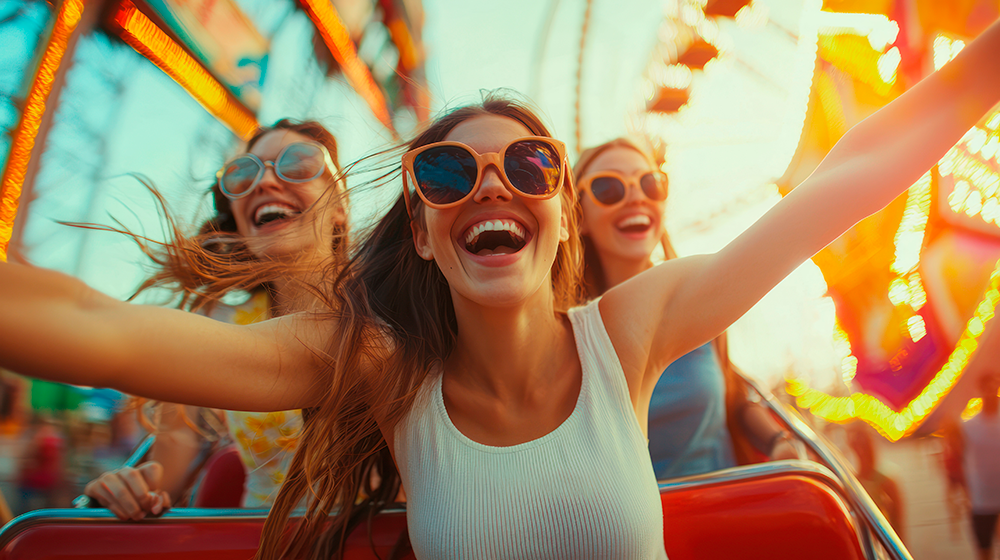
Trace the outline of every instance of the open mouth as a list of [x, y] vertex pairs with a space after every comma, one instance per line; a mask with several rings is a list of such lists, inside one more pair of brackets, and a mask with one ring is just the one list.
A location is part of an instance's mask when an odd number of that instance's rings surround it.
[[503, 219], [501, 220], [490, 220], [478, 223], [468, 229], [465, 236], [465, 247], [470, 253], [481, 256], [501, 255], [515, 253], [521, 250], [527, 244], [527, 235], [524, 227], [513, 220]]
[[615, 226], [618, 230], [624, 233], [637, 234], [644, 233], [651, 229], [653, 225], [652, 219], [648, 215], [642, 214], [636, 214], [625, 218], [617, 222]]
[[302, 213], [288, 204], [274, 203], [261, 205], [254, 213], [253, 220], [254, 225], [259, 228], [265, 225], [295, 218]]

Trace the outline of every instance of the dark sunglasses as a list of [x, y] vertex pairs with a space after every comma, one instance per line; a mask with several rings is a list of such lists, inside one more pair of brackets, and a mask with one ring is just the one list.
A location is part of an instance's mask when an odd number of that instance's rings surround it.
[[667, 198], [668, 186], [667, 176], [659, 171], [648, 171], [629, 178], [619, 173], [611, 170], [596, 172], [586, 176], [580, 181], [580, 189], [587, 191], [595, 202], [604, 206], [613, 206], [624, 200], [628, 189], [630, 185], [637, 185], [648, 199], [655, 201], [662, 201]]
[[565, 144], [547, 137], [524, 137], [511, 142], [497, 152], [480, 154], [467, 145], [456, 142], [439, 142], [426, 145], [407, 152], [402, 158], [404, 193], [408, 212], [412, 214], [408, 182], [413, 181], [417, 195], [427, 206], [438, 209], [453, 207], [470, 198], [478, 189], [487, 166], [493, 165], [509, 191], [523, 197], [533, 199], [548, 199], [557, 194], [567, 172]]
[[228, 199], [235, 200], [246, 196], [251, 193], [263, 177], [268, 165], [272, 166], [279, 179], [291, 183], [304, 183], [320, 177], [325, 170], [329, 169], [332, 175], [336, 175], [337, 170], [326, 148], [322, 144], [311, 142], [298, 142], [286, 145], [274, 160], [265, 162], [255, 155], [248, 153], [235, 158], [227, 163], [217, 174], [219, 188]]

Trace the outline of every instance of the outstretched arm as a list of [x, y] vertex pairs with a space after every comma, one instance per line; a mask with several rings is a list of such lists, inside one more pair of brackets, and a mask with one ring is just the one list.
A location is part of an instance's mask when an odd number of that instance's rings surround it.
[[182, 311], [121, 303], [66, 275], [28, 266], [0, 263], [0, 367], [35, 377], [74, 384], [107, 387], [157, 400], [239, 410], [284, 410], [314, 405], [322, 395], [323, 363], [311, 349], [322, 349], [330, 322], [315, 320], [303, 315], [285, 317], [245, 327], [227, 324]]
[[744, 313], [790, 272], [863, 218], [879, 210], [920, 178], [1000, 99], [1000, 23], [995, 23], [962, 51], [953, 61], [853, 128], [835, 146], [812, 175], [734, 241], [716, 254], [670, 261], [636, 277], [608, 292], [600, 304], [618, 353], [634, 367], [643, 371], [640, 383], [645, 388], [670, 361], [717, 335]]

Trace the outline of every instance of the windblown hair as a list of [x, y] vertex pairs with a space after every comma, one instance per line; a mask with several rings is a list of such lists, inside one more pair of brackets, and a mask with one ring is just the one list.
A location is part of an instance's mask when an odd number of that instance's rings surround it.
[[[295, 276], [295, 270], [288, 270], [290, 263], [277, 259], [269, 259], [255, 255], [248, 246], [245, 238], [238, 232], [228, 199], [223, 195], [217, 182], [213, 182], [211, 189], [216, 215], [205, 222], [194, 236], [185, 234], [166, 210], [164, 202], [154, 187], [150, 189], [158, 199], [164, 211], [165, 220], [173, 241], [162, 244], [138, 238], [140, 248], [156, 264], [156, 272], [139, 287], [136, 294], [154, 287], [166, 288], [180, 294], [180, 308], [196, 311], [213, 305], [226, 294], [237, 291], [251, 291], [261, 288], [270, 289], [270, 282], [279, 276]], [[316, 204], [306, 211], [329, 211], [328, 205], [338, 205], [346, 211], [348, 202], [338, 158], [337, 139], [322, 125], [315, 121], [298, 121], [283, 118], [270, 127], [261, 128], [247, 143], [246, 150], [251, 149], [265, 135], [276, 130], [293, 131], [325, 146], [337, 169], [325, 174], [331, 186], [319, 201], [327, 204]], [[333, 237], [329, 241], [334, 257], [342, 256], [347, 244], [347, 230], [345, 221], [335, 227]]]
[[[207, 310], [227, 294], [240, 291], [248, 292], [263, 288], [271, 292], [271, 282], [278, 278], [300, 277], [311, 271], [297, 269], [303, 266], [285, 259], [271, 259], [255, 255], [239, 232], [227, 198], [223, 195], [216, 181], [210, 188], [217, 214], [200, 226], [196, 235], [188, 235], [173, 217], [163, 196], [150, 181], [139, 177], [158, 203], [170, 241], [161, 242], [128, 230], [118, 222], [118, 227], [98, 224], [70, 223], [76, 227], [121, 233], [133, 239], [143, 253], [154, 262], [155, 272], [142, 283], [130, 299], [151, 288], [163, 288], [180, 296], [178, 307], [191, 311]], [[326, 148], [336, 169], [326, 173], [330, 186], [317, 203], [306, 211], [327, 212], [335, 205], [340, 205], [345, 221], [335, 226], [331, 246], [334, 262], [330, 268], [336, 270], [339, 261], [346, 260], [345, 251], [347, 246], [346, 211], [348, 201], [338, 157], [337, 139], [323, 125], [315, 121], [297, 121], [283, 118], [271, 126], [260, 128], [246, 144], [247, 151], [267, 134], [276, 130], [292, 131], [318, 142]], [[211, 441], [219, 438], [224, 430], [211, 409], [199, 409], [200, 417], [190, 418], [181, 405], [175, 405], [182, 419], [194, 432]], [[168, 404], [136, 397], [131, 403], [142, 426], [153, 433], [160, 429], [158, 418]], [[314, 293], [313, 284], [302, 280], [299, 287]]]
[[[727, 427], [732, 437], [737, 459], [740, 464], [756, 462], [759, 454], [749, 443], [742, 421], [748, 395], [746, 385], [741, 381], [739, 372], [729, 358], [727, 336], [725, 332], [713, 340], [713, 346], [724, 376], [726, 391]], [[644, 142], [624, 137], [620, 137], [588, 149], [582, 152], [574, 168], [575, 181], [579, 182], [586, 174], [589, 168], [597, 157], [609, 149], [622, 148], [634, 150], [646, 159], [651, 168], [658, 168], [658, 159]], [[585, 235], [580, 235], [583, 246], [583, 271], [584, 291], [589, 299], [596, 298], [609, 289], [602, 265], [594, 243]], [[670, 241], [668, 234], [665, 230], [660, 242], [667, 260], [676, 258], [677, 254]], [[582, 195], [578, 198], [579, 211], [582, 217]]]
[[[457, 323], [448, 283], [436, 263], [423, 260], [415, 250], [410, 219], [402, 193], [342, 270], [334, 289], [332, 306], [337, 336], [329, 349], [330, 385], [321, 404], [312, 411], [298, 450], [264, 528], [257, 559], [340, 557], [348, 533], [359, 523], [370, 519], [397, 496], [401, 484], [380, 429], [391, 432], [409, 411], [417, 390], [433, 367], [449, 357], [457, 338]], [[524, 104], [489, 93], [481, 104], [458, 108], [442, 116], [409, 143], [408, 150], [443, 140], [458, 124], [481, 115], [499, 115], [522, 123], [532, 135], [551, 136], [541, 120]], [[560, 197], [572, 236], [559, 245], [551, 273], [555, 309], [561, 312], [578, 303], [580, 244], [575, 234], [577, 223], [572, 182], [568, 172]], [[286, 536], [289, 514], [304, 496], [311, 498], [305, 518]], [[424, 207], [413, 195], [413, 227], [423, 227]], [[370, 482], [375, 471], [382, 480], [376, 488]], [[364, 379], [362, 372], [374, 372]]]

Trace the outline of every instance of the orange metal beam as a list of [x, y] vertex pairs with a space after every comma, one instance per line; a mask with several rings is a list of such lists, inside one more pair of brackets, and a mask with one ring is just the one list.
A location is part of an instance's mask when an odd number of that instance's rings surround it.
[[83, 0], [64, 0], [60, 6], [53, 25], [51, 33], [26, 98], [20, 122], [12, 137], [12, 142], [6, 167], [0, 180], [0, 260], [6, 260], [8, 247], [30, 158], [56, 75], [72, 35], [83, 15], [84, 5]]
[[125, 0], [116, 7], [109, 20], [109, 25], [129, 45], [152, 62], [180, 85], [204, 107], [243, 139], [248, 139], [259, 127], [254, 115], [233, 97], [231, 93], [196, 60], [137, 8], [131, 0]]
[[367, 103], [376, 117], [395, 135], [396, 134], [384, 96], [367, 67], [360, 59], [346, 27], [329, 0], [300, 0], [306, 12], [319, 31], [325, 43], [342, 69], [344, 74], [355, 90]]

